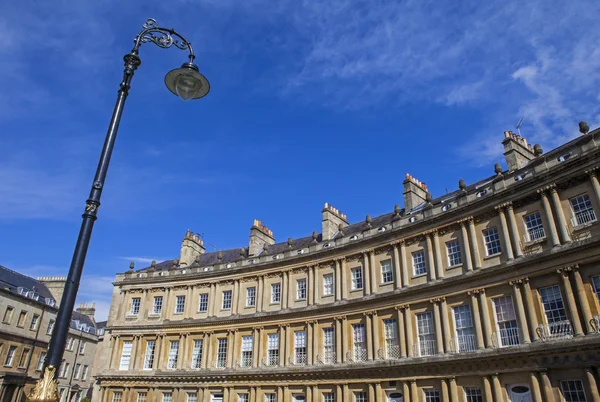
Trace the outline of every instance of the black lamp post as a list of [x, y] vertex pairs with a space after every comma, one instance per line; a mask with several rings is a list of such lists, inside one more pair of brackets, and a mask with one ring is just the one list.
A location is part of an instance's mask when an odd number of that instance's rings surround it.
[[151, 42], [162, 48], [176, 47], [180, 49], [189, 51], [188, 60], [182, 66], [167, 73], [165, 83], [168, 89], [185, 101], [203, 97], [210, 91], [209, 83], [194, 63], [195, 56], [190, 42], [172, 29], [160, 28], [155, 19], [148, 19], [134, 41], [134, 46], [131, 52], [124, 56], [125, 68], [116, 103], [109, 126], [90, 194], [86, 202], [85, 210], [82, 216], [83, 220], [78, 237], [51, 339], [42, 377], [28, 396], [28, 402], [47, 401], [56, 402], [59, 398], [56, 377], [63, 356], [65, 343], [68, 335], [73, 310], [94, 223], [97, 218], [97, 213], [103, 188], [126, 99], [135, 70], [140, 66], [139, 48], [144, 43]]

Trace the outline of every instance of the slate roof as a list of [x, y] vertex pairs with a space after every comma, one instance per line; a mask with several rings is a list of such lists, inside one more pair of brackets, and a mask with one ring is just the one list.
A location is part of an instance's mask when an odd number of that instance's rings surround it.
[[33, 290], [42, 297], [54, 299], [51, 293], [45, 285], [30, 277], [19, 273], [0, 265], [0, 284], [4, 287], [8, 287], [12, 291], [16, 292], [19, 287], [25, 288], [29, 290]]
[[[525, 172], [530, 168], [553, 158], [561, 156], [564, 152], [576, 143], [583, 143], [591, 140], [596, 135], [600, 134], [600, 128], [597, 128], [586, 135], [580, 136], [545, 153], [530, 162], [517, 172]], [[282, 253], [289, 249], [297, 250], [309, 247], [313, 240], [312, 236], [292, 240], [291, 248], [287, 241], [268, 246], [267, 255], [274, 255]], [[247, 247], [242, 248], [221, 250], [222, 256], [220, 263], [226, 263], [238, 261], [247, 258]], [[362, 221], [342, 228], [344, 236], [350, 236], [360, 233], [368, 228], [367, 221]], [[475, 191], [483, 188], [492, 183], [496, 177], [495, 174], [474, 183], [467, 185], [465, 189], [467, 193], [471, 194]], [[390, 223], [393, 220], [395, 213], [391, 212], [372, 218], [371, 224], [372, 228], [378, 228]], [[201, 255], [198, 260], [199, 266], [210, 266], [218, 263], [218, 251], [216, 252], [208, 252]], [[461, 189], [457, 190], [432, 199], [432, 205], [438, 205], [456, 198], [460, 195]], [[155, 270], [167, 270], [173, 265], [173, 260], [166, 260], [155, 265]], [[425, 202], [409, 211], [400, 210], [401, 216], [419, 211]], [[318, 244], [322, 242], [322, 235], [318, 233], [317, 240]], [[140, 272], [147, 271], [150, 267], [146, 267], [137, 271]], [[244, 250], [244, 255], [240, 255], [240, 250]], [[502, 174], [507, 174], [507, 171], [503, 171]]]

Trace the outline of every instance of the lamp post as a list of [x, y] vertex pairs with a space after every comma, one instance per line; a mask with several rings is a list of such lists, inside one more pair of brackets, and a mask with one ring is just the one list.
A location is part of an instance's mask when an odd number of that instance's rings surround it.
[[42, 377], [27, 397], [28, 402], [58, 401], [59, 397], [58, 391], [57, 372], [61, 363], [68, 334], [72, 314], [94, 223], [96, 219], [102, 192], [124, 106], [135, 70], [140, 66], [139, 48], [142, 44], [151, 42], [162, 48], [174, 47], [189, 51], [188, 60], [182, 66], [167, 73], [165, 83], [168, 89], [185, 101], [203, 97], [210, 91], [209, 83], [194, 63], [195, 56], [190, 42], [174, 30], [159, 27], [155, 19], [148, 19], [134, 41], [134, 48], [124, 56], [125, 68], [116, 103], [109, 126], [89, 197], [86, 202], [82, 223], [75, 248], [51, 339]]

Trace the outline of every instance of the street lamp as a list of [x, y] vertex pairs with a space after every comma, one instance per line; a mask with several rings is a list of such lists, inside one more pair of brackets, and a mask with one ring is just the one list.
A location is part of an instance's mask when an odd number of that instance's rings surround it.
[[162, 48], [174, 47], [189, 51], [188, 60], [182, 66], [167, 73], [165, 83], [168, 89], [185, 101], [202, 98], [209, 92], [210, 86], [208, 80], [202, 75], [194, 62], [195, 56], [190, 42], [172, 29], [160, 28], [155, 19], [148, 19], [134, 41], [134, 46], [131, 52], [124, 56], [125, 68], [122, 81], [119, 88], [118, 95], [89, 197], [86, 202], [83, 219], [69, 271], [51, 339], [42, 377], [27, 397], [28, 402], [58, 401], [59, 397], [58, 391], [57, 372], [62, 360], [72, 314], [94, 223], [97, 218], [97, 212], [100, 205], [100, 199], [124, 107], [134, 72], [140, 65], [139, 49], [142, 44], [151, 42]]

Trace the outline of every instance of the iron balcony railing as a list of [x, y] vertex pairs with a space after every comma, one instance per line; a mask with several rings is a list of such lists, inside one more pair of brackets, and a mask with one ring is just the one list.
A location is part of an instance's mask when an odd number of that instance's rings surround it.
[[519, 328], [515, 326], [512, 327], [500, 328], [498, 332], [498, 340], [501, 347], [515, 346], [520, 344]]
[[317, 355], [317, 359], [316, 364], [323, 365], [330, 365], [337, 364], [337, 354], [334, 352], [325, 352], [321, 355]]
[[431, 356], [436, 354], [437, 353], [436, 348], [436, 341], [434, 340], [428, 340], [424, 339], [426, 340], [419, 340], [418, 344], [413, 345], [418, 348], [415, 352], [420, 356]]
[[454, 339], [454, 343], [459, 353], [476, 351], [477, 347], [475, 337], [473, 334], [463, 334], [458, 336]]
[[536, 330], [540, 338], [544, 341], [559, 339], [568, 339], [573, 337], [573, 332], [571, 324], [569, 320], [564, 320], [546, 324], [540, 324]]
[[543, 239], [546, 237], [545, 232], [543, 227], [540, 227], [536, 228], [528, 229], [526, 234], [523, 235], [523, 239], [524, 243], [528, 243]]
[[595, 211], [591, 210], [581, 211], [576, 213], [575, 215], [570, 221], [573, 228], [578, 228], [586, 225], [596, 221]]

